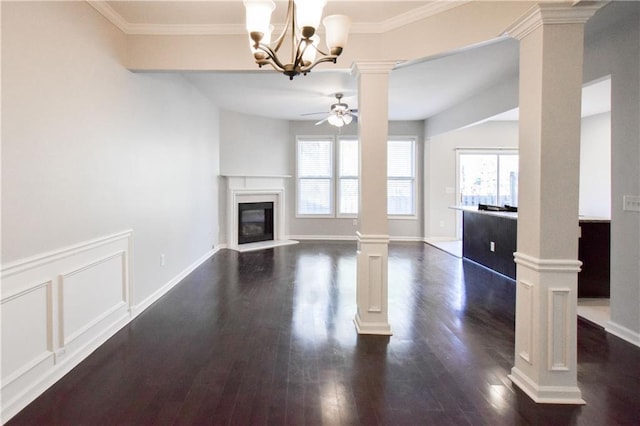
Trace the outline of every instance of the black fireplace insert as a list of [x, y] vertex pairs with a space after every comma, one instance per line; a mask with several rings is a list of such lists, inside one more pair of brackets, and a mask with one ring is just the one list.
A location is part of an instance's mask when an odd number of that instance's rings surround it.
[[242, 244], [263, 241], [274, 240], [273, 202], [260, 202], [258, 203], [239, 203], [238, 208], [239, 215], [238, 220], [238, 244]]

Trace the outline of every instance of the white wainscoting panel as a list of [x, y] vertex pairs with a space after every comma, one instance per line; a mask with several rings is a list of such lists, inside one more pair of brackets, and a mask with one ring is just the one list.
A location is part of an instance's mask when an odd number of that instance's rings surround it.
[[569, 318], [569, 312], [571, 312], [569, 305], [569, 297], [571, 293], [569, 288], [550, 288], [548, 296], [549, 297], [548, 346], [548, 368], [553, 371], [567, 371], [569, 368], [570, 339], [569, 338], [569, 321], [575, 321], [575, 318]]
[[530, 283], [524, 280], [519, 280], [518, 284], [517, 303], [517, 309], [522, 313], [522, 317], [527, 319], [521, 326], [519, 356], [529, 364], [533, 364], [532, 355], [533, 345], [534, 317], [533, 315], [534, 303], [533, 284]]
[[15, 394], [35, 381], [53, 367], [55, 360], [52, 342], [52, 321], [51, 300], [53, 281], [48, 281], [40, 283], [35, 283], [4, 297], [1, 302], [2, 370], [1, 376], [3, 404], [5, 395]]
[[2, 331], [1, 341], [2, 375], [1, 395], [3, 424], [47, 388], [70, 370], [130, 320], [130, 256], [132, 244], [132, 231], [126, 231], [2, 266], [2, 285], [0, 292]]
[[0, 296], [2, 374], [0, 395], [2, 424], [6, 422], [79, 363], [108, 339], [177, 284], [192, 271], [218, 251], [221, 246], [209, 251], [136, 306], [132, 304], [133, 284], [131, 278], [132, 262], [133, 232], [130, 230], [25, 259], [2, 266]]
[[127, 314], [129, 309], [127, 285], [126, 266], [127, 252], [123, 250], [116, 253], [97, 260], [87, 265], [82, 265], [70, 272], [59, 275], [59, 310], [61, 322], [59, 328], [59, 342], [68, 352], [74, 349], [79, 350], [87, 343], [86, 338], [90, 339], [93, 334], [92, 329], [100, 326], [103, 321], [111, 317], [118, 319]]

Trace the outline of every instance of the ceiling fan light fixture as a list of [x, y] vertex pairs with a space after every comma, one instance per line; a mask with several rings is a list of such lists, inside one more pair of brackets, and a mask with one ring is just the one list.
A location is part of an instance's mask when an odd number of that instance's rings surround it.
[[347, 125], [351, 123], [353, 118], [352, 115], [348, 114], [346, 114], [342, 116], [342, 120], [343, 120], [345, 125]]
[[332, 125], [337, 127], [341, 127], [345, 124], [342, 118], [342, 117], [339, 116], [335, 114], [333, 114], [328, 117], [328, 122]]
[[[319, 49], [319, 38], [316, 33], [321, 20], [322, 12], [327, 0], [288, 0], [288, 7], [285, 27], [277, 38], [272, 43], [270, 35], [271, 16], [276, 4], [271, 0], [244, 0], [246, 15], [246, 28], [252, 42], [251, 49], [257, 66], [269, 65], [286, 75], [291, 79], [299, 74], [306, 74], [319, 63], [326, 62], [336, 63], [337, 57], [341, 54], [346, 42], [351, 21], [348, 17], [340, 15], [327, 16], [323, 21], [326, 30], [325, 41], [330, 50], [328, 54]], [[286, 38], [290, 39], [291, 62], [283, 62], [278, 56], [278, 52]], [[289, 32], [291, 37], [285, 37]], [[317, 53], [320, 57], [316, 58]]]

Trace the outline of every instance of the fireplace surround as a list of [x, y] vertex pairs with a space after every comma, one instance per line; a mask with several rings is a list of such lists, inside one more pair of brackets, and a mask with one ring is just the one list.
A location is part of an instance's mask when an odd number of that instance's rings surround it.
[[[226, 234], [228, 248], [239, 251], [246, 251], [298, 243], [286, 238], [286, 224], [285, 183], [290, 176], [233, 176], [225, 175], [227, 196], [226, 220], [227, 224]], [[265, 241], [242, 242], [240, 236], [240, 204], [254, 204], [268, 203], [272, 203], [272, 237]]]

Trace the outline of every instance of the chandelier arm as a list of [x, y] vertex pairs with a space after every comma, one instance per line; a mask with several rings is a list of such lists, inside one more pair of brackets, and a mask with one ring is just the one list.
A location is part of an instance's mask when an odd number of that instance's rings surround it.
[[338, 55], [332, 55], [327, 53], [326, 53], [320, 49], [315, 46], [313, 46], [319, 54], [325, 56], [323, 57], [327, 57], [329, 56], [333, 57], [335, 56], [337, 58]]
[[321, 63], [326, 62], [331, 62], [336, 63], [337, 57], [336, 55], [330, 55], [325, 57], [318, 59], [310, 65], [307, 67], [302, 67], [300, 68], [300, 72], [305, 73], [305, 74], [312, 70], [315, 66]]
[[283, 72], [284, 70], [284, 68], [279, 66], [275, 63], [272, 61], [268, 60], [264, 59], [266, 60], [256, 61], [256, 63], [261, 67], [265, 65], [269, 65], [274, 68], [274, 70], [278, 71], [279, 72]]
[[285, 38], [290, 23], [293, 25], [292, 30], [292, 34], [295, 34], [295, 6], [293, 0], [289, 0], [287, 14], [284, 27], [281, 33], [275, 41], [275, 46], [274, 51], [278, 51], [282, 44]]
[[260, 43], [257, 47], [267, 53], [269, 57], [263, 60], [256, 60], [256, 63], [260, 65], [271, 64], [270, 60], [275, 64], [274, 68], [280, 71], [284, 70], [285, 66], [280, 61], [274, 51], [267, 45]]
[[301, 49], [302, 44], [305, 40], [306, 39], [301, 39], [297, 44], [295, 51], [295, 59], [292, 60], [293, 64], [294, 64], [294, 68], [304, 68], [304, 64], [302, 61], [303, 56], [306, 50], [309, 46], [311, 43], [307, 42], [306, 44], [305, 42], [305, 47]]

